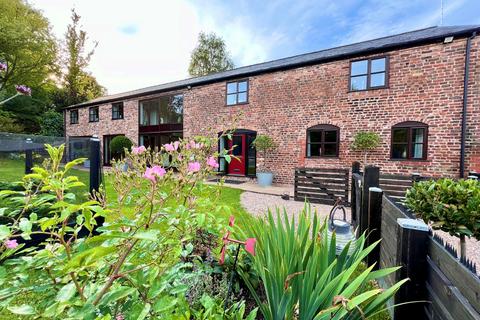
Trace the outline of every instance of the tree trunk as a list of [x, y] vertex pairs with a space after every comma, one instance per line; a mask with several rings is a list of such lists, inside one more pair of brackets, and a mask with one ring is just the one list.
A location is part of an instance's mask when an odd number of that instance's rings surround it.
[[367, 166], [367, 154], [368, 154], [365, 150], [364, 155], [364, 167]]

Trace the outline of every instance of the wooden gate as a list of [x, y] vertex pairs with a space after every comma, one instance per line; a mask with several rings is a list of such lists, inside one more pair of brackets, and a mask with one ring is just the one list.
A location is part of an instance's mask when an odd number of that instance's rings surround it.
[[308, 201], [314, 203], [326, 204], [333, 205], [338, 198], [341, 197], [345, 204], [349, 204], [348, 199], [349, 169], [307, 168], [296, 168], [295, 171], [294, 199], [297, 201]]

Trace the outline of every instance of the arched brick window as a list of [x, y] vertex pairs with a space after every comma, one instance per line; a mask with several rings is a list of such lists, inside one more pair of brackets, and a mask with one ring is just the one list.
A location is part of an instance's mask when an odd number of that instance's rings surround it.
[[339, 153], [339, 141], [340, 131], [339, 127], [332, 125], [326, 124], [322, 124], [311, 127], [307, 129], [307, 134], [306, 157], [338, 157]]
[[398, 160], [423, 160], [427, 159], [428, 125], [424, 123], [412, 121], [408, 121], [406, 122], [398, 123], [392, 127], [391, 136], [391, 159]]

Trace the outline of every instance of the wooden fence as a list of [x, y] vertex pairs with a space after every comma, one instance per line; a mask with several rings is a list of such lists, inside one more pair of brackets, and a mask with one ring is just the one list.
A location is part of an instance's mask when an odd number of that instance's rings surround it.
[[352, 221], [356, 213], [356, 223], [360, 231], [370, 230], [368, 243], [372, 243], [378, 239], [382, 239], [379, 248], [367, 257], [367, 263], [371, 264], [378, 261], [379, 267], [383, 268], [401, 265], [401, 269], [380, 281], [380, 285], [385, 288], [389, 287], [400, 280], [407, 278], [411, 279], [398, 292], [390, 304], [397, 304], [412, 301], [428, 301], [421, 303], [415, 303], [396, 307], [392, 313], [393, 319], [434, 319], [480, 319], [480, 279], [476, 272], [476, 266], [467, 259], [459, 259], [454, 249], [439, 237], [432, 234], [427, 225], [420, 221], [413, 218], [412, 213], [398, 203], [397, 198], [390, 196], [382, 191], [380, 187], [381, 176], [377, 167], [366, 167], [363, 174], [357, 173], [352, 175], [352, 194], [358, 200], [355, 206], [352, 199]]
[[315, 168], [295, 168], [294, 200], [299, 201], [303, 201], [308, 200], [309, 202], [333, 205], [340, 196], [344, 202], [348, 204], [348, 193], [349, 173], [349, 169], [337, 169]]

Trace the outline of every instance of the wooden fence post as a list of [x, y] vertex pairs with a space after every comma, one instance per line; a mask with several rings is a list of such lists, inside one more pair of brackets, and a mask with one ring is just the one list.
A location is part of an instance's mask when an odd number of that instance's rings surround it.
[[100, 162], [100, 141], [97, 136], [90, 139], [90, 184], [89, 191], [93, 196], [94, 191], [99, 191], [101, 181], [100, 170], [101, 163]]
[[[381, 232], [382, 210], [382, 206], [383, 192], [381, 188], [375, 187], [370, 187], [369, 192], [368, 223], [369, 235], [366, 240], [367, 245], [370, 245], [375, 242], [381, 239]], [[379, 269], [380, 253], [380, 244], [367, 256], [367, 264], [370, 265], [376, 264], [374, 269]]]
[[368, 221], [369, 199], [369, 189], [372, 187], [379, 187], [379, 177], [380, 173], [378, 167], [368, 165], [364, 169], [364, 173], [362, 189], [362, 199], [361, 212], [358, 214], [359, 218], [359, 234], [363, 234], [365, 231], [370, 229], [368, 224], [369, 220]]
[[355, 180], [353, 176], [355, 173], [359, 174], [360, 172], [360, 162], [356, 161], [352, 163], [351, 184], [351, 193], [350, 197], [351, 209], [351, 216], [352, 224], [355, 225], [358, 223], [358, 219], [357, 214], [358, 216], [356, 205], [356, 188], [359, 188], [358, 187]]
[[[411, 279], [403, 285], [396, 294], [394, 304], [417, 301], [424, 301], [426, 297], [427, 255], [427, 241], [429, 229], [425, 223], [419, 220], [411, 219], [397, 218], [397, 253], [396, 262], [402, 267], [397, 273], [396, 281], [407, 278]], [[406, 319], [425, 319], [424, 303], [414, 303], [394, 308], [394, 320]]]
[[29, 174], [32, 173], [33, 161], [33, 153], [32, 146], [33, 142], [31, 138], [27, 138], [25, 142], [26, 146], [25, 151], [25, 174]]

